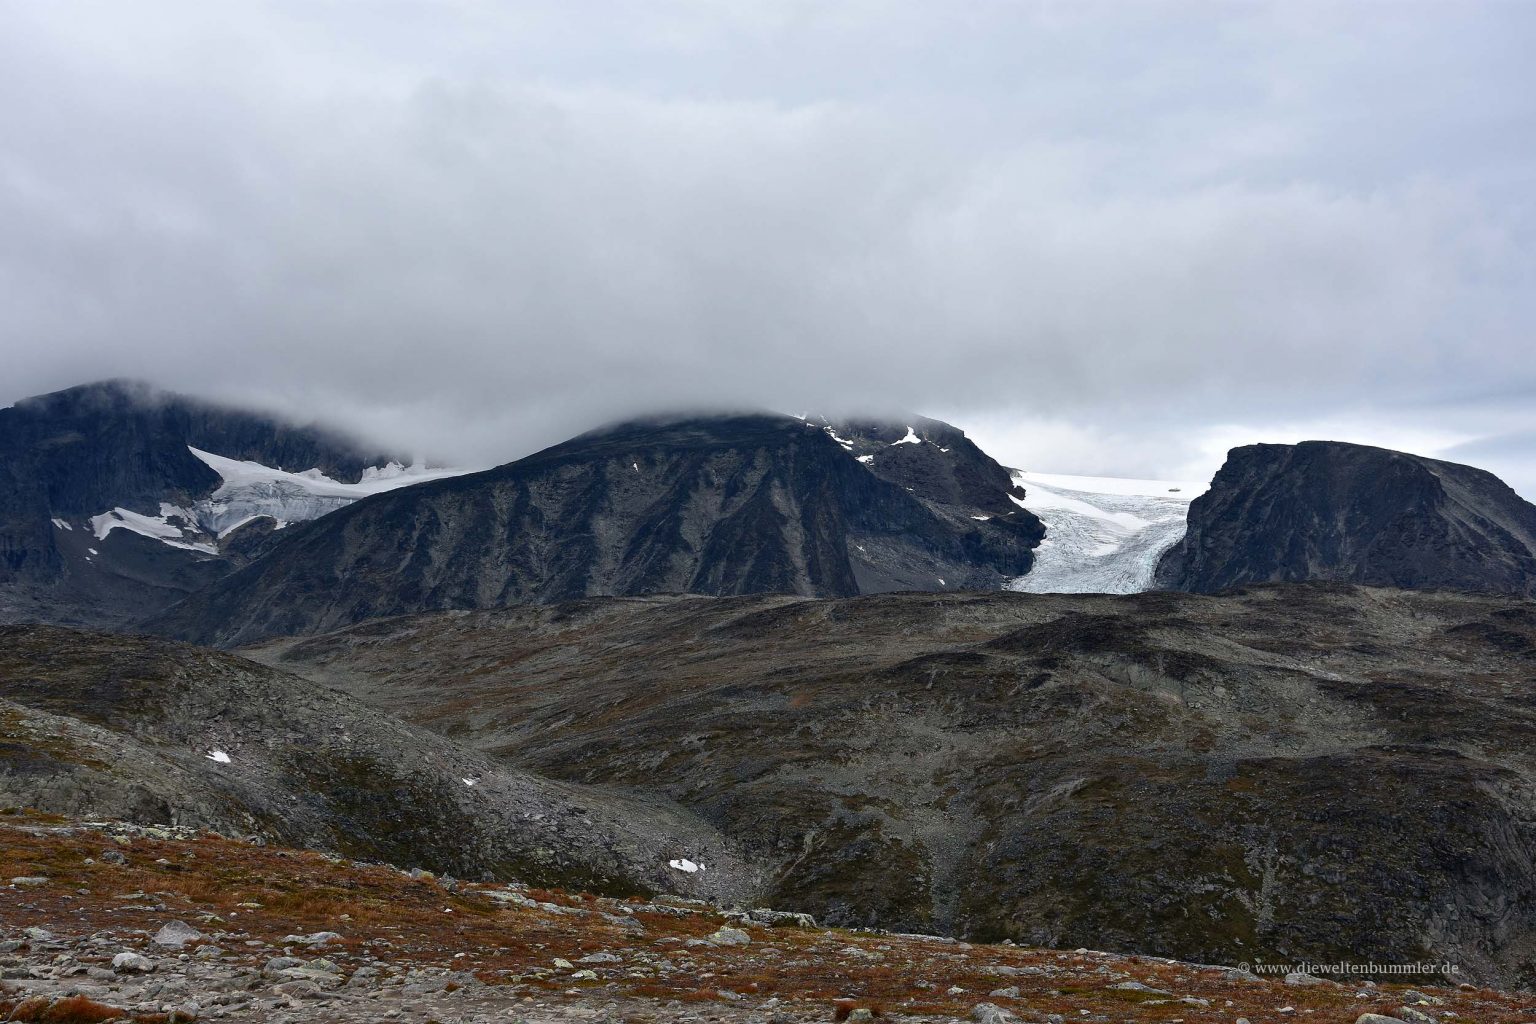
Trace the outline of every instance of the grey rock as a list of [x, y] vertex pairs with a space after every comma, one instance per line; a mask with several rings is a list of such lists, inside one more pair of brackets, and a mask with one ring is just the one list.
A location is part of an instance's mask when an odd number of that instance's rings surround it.
[[128, 974], [148, 973], [156, 970], [153, 962], [142, 955], [129, 951], [124, 951], [115, 955], [111, 962], [113, 970], [119, 973]]
[[750, 944], [751, 938], [749, 934], [741, 929], [725, 927], [717, 930], [708, 937], [710, 941], [717, 945], [726, 946], [740, 946]]
[[170, 948], [180, 948], [191, 942], [199, 942], [205, 939], [206, 935], [192, 926], [177, 920], [169, 922], [160, 928], [151, 941], [157, 945]]
[[769, 927], [790, 927], [813, 928], [817, 927], [815, 917], [805, 913], [756, 908], [734, 916], [748, 923]]
[[303, 961], [298, 958], [287, 956], [278, 956], [268, 960], [262, 969], [264, 974], [270, 977], [278, 975], [281, 971], [303, 966]]
[[289, 981], [306, 981], [314, 984], [322, 988], [332, 988], [339, 987], [344, 980], [336, 973], [311, 967], [291, 967], [276, 971], [276, 977]]
[[321, 987], [311, 980], [300, 979], [283, 982], [274, 986], [274, 990], [296, 1000], [319, 999], [325, 997]]
[[1012, 1024], [1017, 1019], [1010, 1012], [995, 1004], [983, 1002], [973, 1007], [968, 1017], [976, 1024]]
[[281, 944], [286, 945], [320, 946], [339, 941], [343, 938], [339, 933], [331, 931], [321, 931], [305, 935], [298, 935], [292, 934], [284, 936], [281, 940]]

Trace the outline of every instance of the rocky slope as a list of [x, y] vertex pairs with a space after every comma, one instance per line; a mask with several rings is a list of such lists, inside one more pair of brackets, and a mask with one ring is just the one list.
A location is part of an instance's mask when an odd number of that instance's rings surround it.
[[[663, 799], [647, 799], [536, 777], [304, 681], [231, 656], [148, 638], [101, 635], [41, 626], [0, 626], [0, 806], [28, 806], [70, 815], [187, 824], [460, 874], [640, 890], [657, 887], [720, 894], [752, 890], [756, 879], [712, 829]], [[711, 871], [689, 874], [668, 865], [683, 858], [710, 865]]]
[[[279, 484], [273, 479], [231, 491], [229, 475], [216, 465], [262, 465], [273, 475], [308, 473], [305, 484], [326, 473], [338, 481], [364, 481], [372, 468], [389, 462], [351, 439], [318, 428], [294, 426], [260, 414], [229, 409], [129, 382], [111, 381], [28, 399], [0, 411], [0, 621], [35, 620], [117, 628], [170, 604], [255, 556], [270, 542], [281, 508], [301, 517], [297, 507], [274, 501]], [[245, 514], [231, 518], [217, 513], [239, 507]]]
[[310, 639], [276, 641], [248, 652], [535, 772], [666, 796], [710, 821], [770, 877], [761, 899], [840, 923], [1167, 955], [1206, 962], [1314, 959], [1453, 960], [1472, 976], [1526, 985], [1536, 980], [1536, 612], [1528, 601], [1294, 584], [1212, 598], [1163, 592], [1128, 596], [898, 594], [819, 602], [788, 597], [630, 599], [386, 619]]
[[1536, 595], [1536, 509], [1494, 476], [1479, 469], [1361, 445], [1316, 441], [1292, 445], [1253, 445], [1233, 449], [1206, 493], [1191, 503], [1186, 536], [1163, 557], [1154, 579], [1159, 587], [1212, 593], [1233, 585], [1264, 581], [1333, 580], [1407, 588], [1448, 588], [1528, 596]]
[[820, 928], [802, 918], [759, 911], [727, 912], [682, 899], [622, 900], [521, 886], [477, 884], [244, 843], [188, 830], [40, 822], [24, 816], [0, 827], [0, 1018], [36, 1022], [131, 1020], [144, 1024], [216, 1019], [291, 1024], [372, 1024], [380, 1020], [570, 1024], [597, 1020], [798, 1024], [831, 1020], [1012, 1024], [1016, 1021], [1217, 1024], [1288, 1017], [1367, 1024], [1515, 1024], [1526, 1019], [1526, 996], [1400, 977], [1379, 983], [1359, 978], [1268, 974], [1088, 951], [1055, 951], [969, 944], [922, 936], [858, 933]]
[[968, 516], [979, 512], [1007, 516], [1017, 512], [1026, 497], [1025, 489], [1012, 478], [1011, 472], [979, 448], [960, 428], [938, 420], [904, 413], [892, 419], [865, 418], [830, 420], [824, 418], [815, 420], [840, 445], [877, 476], [899, 486], [923, 500], [954, 509]]
[[[769, 415], [727, 416], [634, 422], [592, 432], [497, 469], [378, 495], [291, 532], [264, 557], [148, 624], [153, 631], [201, 642], [232, 644], [274, 635], [318, 632], [373, 617], [440, 609], [497, 607], [520, 601], [552, 602], [590, 596], [683, 592], [725, 595], [764, 592], [833, 596], [886, 591], [991, 588], [1027, 571], [1044, 528], [1009, 497], [1018, 492], [999, 466], [991, 481], [973, 481], [960, 472], [928, 489], [893, 481], [913, 474], [894, 468], [912, 456], [882, 454], [864, 462], [829, 426]], [[935, 449], [916, 457], [944, 459], [939, 444], [921, 441], [885, 443], [885, 447]]]

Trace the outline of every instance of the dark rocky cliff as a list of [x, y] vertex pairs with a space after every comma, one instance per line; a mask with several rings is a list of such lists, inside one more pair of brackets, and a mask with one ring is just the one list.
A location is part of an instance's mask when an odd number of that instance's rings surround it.
[[1311, 441], [1293, 445], [1260, 444], [1233, 449], [1207, 492], [1191, 503], [1186, 536], [1163, 557], [1155, 579], [1160, 587], [1208, 593], [1239, 584], [1275, 581], [1330, 580], [1409, 588], [1443, 588], [1536, 596], [1536, 509], [1493, 475], [1480, 469], [1377, 448], [1337, 442]]

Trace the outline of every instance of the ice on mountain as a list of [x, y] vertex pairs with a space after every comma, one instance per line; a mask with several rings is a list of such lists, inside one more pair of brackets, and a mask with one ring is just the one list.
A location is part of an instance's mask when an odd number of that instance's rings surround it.
[[1046, 538], [1037, 549], [1035, 565], [1029, 574], [1008, 581], [1006, 589], [1034, 593], [1136, 593], [1150, 588], [1155, 567], [1164, 553], [1184, 535], [1189, 503], [1206, 485], [1165, 481], [1085, 477], [1014, 472], [1013, 481], [1025, 487], [1027, 498], [1013, 501], [1039, 516], [1047, 528]]
[[73, 527], [67, 522], [59, 518], [53, 518], [51, 521], [55, 528], [68, 531], [72, 531]]
[[236, 460], [190, 447], [188, 451], [220, 475], [222, 484], [208, 497], [186, 507], [161, 502], [158, 516], [149, 516], [119, 507], [90, 519], [96, 537], [103, 540], [112, 529], [123, 528], [178, 548], [211, 554], [219, 553], [216, 541], [260, 518], [272, 518], [276, 530], [292, 523], [314, 519], [373, 494], [467, 472], [461, 469], [429, 469], [420, 465], [405, 466], [398, 462], [365, 469], [357, 483], [340, 482], [327, 476], [318, 468], [293, 473], [249, 461]]
[[407, 467], [397, 462], [365, 469], [359, 482], [349, 483], [333, 480], [317, 468], [292, 473], [250, 461], [237, 460], [189, 447], [190, 452], [220, 475], [224, 483], [192, 510], [202, 530], [219, 537], [258, 517], [267, 515], [281, 525], [314, 519], [369, 495], [466, 472], [460, 469], [431, 469], [418, 465]]
[[916, 435], [915, 430], [909, 425], [907, 428], [907, 434], [902, 438], [896, 442], [892, 442], [891, 446], [903, 444], [922, 444], [922, 439]]
[[231, 763], [231, 759], [227, 752], [219, 749], [214, 749], [203, 755], [208, 759], [218, 763], [225, 764]]
[[700, 871], [706, 870], [704, 865], [685, 858], [669, 859], [669, 867], [687, 873], [696, 873]]
[[[217, 553], [217, 549], [209, 542], [186, 539], [186, 530], [167, 521], [168, 516], [153, 517], [118, 507], [91, 518], [90, 522], [95, 536], [99, 540], [105, 540], [112, 530], [122, 528], [178, 548], [210, 554]], [[162, 505], [162, 511], [167, 508], [176, 507]]]
[[870, 454], [866, 455], [855, 456], [858, 462], [868, 465], [874, 462], [874, 455]]

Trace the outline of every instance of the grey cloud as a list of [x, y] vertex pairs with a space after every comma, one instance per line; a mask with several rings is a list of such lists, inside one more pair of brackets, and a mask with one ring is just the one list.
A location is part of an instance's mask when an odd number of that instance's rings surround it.
[[798, 411], [903, 406], [987, 424], [1008, 423], [1009, 461], [1140, 475], [1210, 472], [1209, 441], [1237, 423], [1256, 436], [1344, 416], [1407, 447], [1424, 409], [1451, 444], [1536, 429], [1530, 407], [1491, 414], [1475, 394], [1536, 388], [1528, 347], [1536, 310], [1536, 225], [1527, 187], [1536, 168], [1536, 77], [1526, 61], [1536, 10], [1516, 5], [977, 5], [776, 3], [317, 5], [86, 4], [65, 2], [0, 9], [0, 313], [7, 365], [0, 400], [113, 374], [325, 416], [441, 458], [486, 463], [518, 455], [601, 421], [678, 405], [755, 405]]

